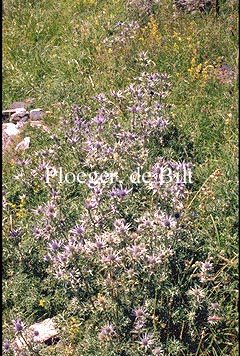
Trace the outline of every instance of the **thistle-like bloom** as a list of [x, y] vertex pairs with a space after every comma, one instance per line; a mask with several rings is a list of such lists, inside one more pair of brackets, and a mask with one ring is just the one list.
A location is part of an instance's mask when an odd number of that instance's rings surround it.
[[48, 253], [42, 258], [46, 261], [50, 261], [52, 258], [51, 254], [49, 253]]
[[154, 337], [152, 334], [146, 333], [144, 334], [140, 337], [140, 341], [139, 342], [140, 346], [145, 348], [146, 349], [150, 349], [151, 347], [154, 343], [155, 342]]
[[98, 335], [98, 338], [102, 341], [108, 341], [112, 339], [116, 334], [115, 328], [113, 324], [108, 323], [103, 327], [101, 329]]
[[204, 261], [206, 262], [201, 262], [201, 268], [200, 277], [200, 281], [203, 283], [207, 282], [211, 277], [211, 274], [213, 270], [213, 264], [208, 261]]
[[140, 319], [136, 319], [133, 326], [135, 330], [139, 331], [140, 330], [145, 326], [146, 320], [142, 318]]
[[162, 261], [161, 260], [160, 256], [151, 255], [147, 255], [146, 258], [148, 264], [153, 266], [158, 264]]
[[101, 125], [104, 123], [105, 123], [106, 119], [105, 115], [104, 117], [104, 113], [103, 111], [99, 111], [101, 112], [96, 116], [95, 117], [93, 120], [96, 124]]
[[81, 224], [76, 224], [75, 228], [71, 229], [69, 232], [73, 234], [82, 236], [85, 232], [85, 228], [83, 224], [79, 225]]
[[17, 160], [16, 162], [16, 166], [17, 165], [21, 167], [24, 167], [28, 165], [30, 163], [30, 159], [25, 159], [21, 160]]
[[129, 231], [130, 227], [130, 224], [126, 224], [125, 220], [123, 219], [116, 219], [114, 223], [114, 225], [116, 233], [123, 234]]
[[10, 237], [14, 239], [18, 238], [20, 236], [21, 232], [20, 230], [12, 230], [10, 233]]
[[144, 245], [142, 244], [134, 244], [134, 245], [127, 247], [127, 251], [130, 256], [133, 260], [137, 260], [143, 256], [144, 254], [145, 256], [146, 251], [147, 251]]
[[57, 241], [58, 240], [54, 240], [48, 244], [49, 248], [53, 251], [55, 251], [61, 246], [61, 242]]
[[145, 319], [149, 314], [148, 315], [147, 311], [145, 307], [140, 307], [135, 309], [134, 310], [134, 315], [136, 319]]
[[111, 264], [109, 265], [117, 264], [121, 261], [122, 257], [118, 255], [121, 253], [119, 252], [117, 252], [112, 249], [113, 248], [108, 248], [104, 253], [101, 259], [102, 262], [104, 263]]
[[85, 206], [87, 210], [92, 210], [97, 209], [99, 203], [96, 199], [92, 198], [91, 200], [86, 201]]
[[65, 249], [67, 254], [70, 255], [71, 255], [75, 252], [78, 252], [78, 247], [76, 243], [75, 242], [71, 242], [71, 241], [66, 245], [64, 247]]
[[17, 319], [12, 320], [13, 326], [13, 328], [16, 334], [22, 332], [25, 326], [24, 325], [20, 319], [19, 318], [15, 318]]
[[43, 212], [43, 208], [41, 205], [36, 208], [37, 209], [32, 209], [33, 214], [38, 215], [39, 215]]
[[213, 325], [214, 325], [222, 320], [223, 318], [218, 316], [214, 314], [214, 315], [208, 317], [208, 322]]
[[9, 351], [10, 351], [10, 345], [9, 341], [5, 341], [4, 343], [3, 341], [3, 352], [6, 353]]
[[95, 241], [92, 245], [94, 249], [100, 250], [103, 249], [106, 245], [106, 243], [103, 238], [97, 236], [95, 239]]
[[56, 208], [55, 204], [52, 202], [50, 202], [46, 204], [45, 209], [46, 216], [50, 219], [52, 219], [57, 216]]
[[203, 290], [199, 288], [192, 288], [188, 291], [188, 295], [193, 296], [198, 304], [203, 298], [204, 300], [205, 295]]
[[213, 267], [213, 264], [207, 261], [203, 262], [201, 262], [201, 271], [204, 272], [208, 272], [208, 273], [212, 271]]
[[153, 355], [156, 356], [163, 356], [164, 355], [164, 351], [162, 347], [160, 346], [157, 347], [153, 350], [152, 351]]
[[176, 222], [171, 216], [167, 215], [165, 217], [164, 215], [160, 221], [159, 220], [160, 225], [166, 228], [170, 229], [175, 227], [176, 226]]
[[209, 309], [215, 311], [219, 311], [220, 310], [220, 306], [219, 303], [211, 303], [209, 307]]
[[141, 231], [145, 229], [146, 228], [153, 228], [154, 226], [154, 222], [147, 214], [145, 215], [140, 218], [136, 220], [139, 224], [138, 225], [138, 231]]
[[132, 189], [132, 188], [128, 190], [126, 189], [121, 188], [119, 189], [120, 188], [116, 188], [114, 189], [108, 194], [112, 197], [116, 197], [123, 198], [127, 195], [129, 194], [129, 193]]

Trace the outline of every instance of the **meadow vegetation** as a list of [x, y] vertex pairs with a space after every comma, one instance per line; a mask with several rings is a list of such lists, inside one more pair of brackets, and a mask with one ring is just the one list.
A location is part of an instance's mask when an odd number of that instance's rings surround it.
[[[234, 356], [238, 354], [238, 165], [238, 10], [237, 1], [220, 1], [220, 15], [216, 16], [214, 9], [207, 13], [188, 14], [176, 11], [171, 0], [152, 1], [132, 0], [40, 0], [3, 0], [3, 76], [2, 107], [7, 110], [12, 102], [33, 99], [29, 109], [39, 107], [45, 111], [44, 124], [49, 127], [50, 133], [26, 125], [21, 135], [32, 138], [29, 150], [16, 152], [13, 147], [3, 154], [3, 237], [2, 241], [3, 277], [3, 352], [10, 355], [24, 355], [135, 356], [139, 355], [200, 356]], [[52, 317], [60, 331], [60, 342], [50, 346], [34, 342], [26, 327]], [[116, 181], [89, 179], [83, 184], [78, 182], [60, 184], [58, 176], [47, 178], [50, 166], [57, 171], [81, 173], [87, 177], [92, 173], [117, 172]], [[142, 173], [152, 173], [150, 182], [132, 182], [129, 177], [139, 168]], [[159, 184], [159, 171], [171, 168], [173, 181]], [[27, 340], [27, 348], [20, 352], [15, 348], [14, 339], [20, 336]], [[175, 181], [177, 174], [182, 177], [185, 169], [192, 171], [192, 182]], [[231, 68], [231, 76], [227, 79], [221, 75], [223, 67]]]

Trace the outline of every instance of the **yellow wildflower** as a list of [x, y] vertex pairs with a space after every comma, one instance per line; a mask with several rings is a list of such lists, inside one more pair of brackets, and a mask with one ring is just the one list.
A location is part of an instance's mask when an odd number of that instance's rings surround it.
[[44, 307], [45, 303], [45, 300], [41, 299], [40, 298], [39, 305], [40, 307]]

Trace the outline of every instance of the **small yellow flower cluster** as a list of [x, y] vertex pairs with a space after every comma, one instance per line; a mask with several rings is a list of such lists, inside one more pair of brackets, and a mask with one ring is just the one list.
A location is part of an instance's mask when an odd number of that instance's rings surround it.
[[16, 213], [16, 217], [21, 218], [22, 218], [26, 215], [24, 205], [25, 207], [24, 199], [25, 201], [25, 197], [24, 195], [20, 197], [20, 200], [19, 209]]
[[26, 215], [25, 210], [25, 202], [24, 204], [25, 198], [26, 196], [24, 195], [22, 196], [20, 196], [20, 201], [19, 205], [15, 204], [11, 202], [7, 202], [7, 204], [11, 210], [15, 213], [16, 213], [16, 217], [21, 218], [25, 216]]
[[36, 194], [40, 191], [41, 187], [39, 183], [36, 183], [33, 189], [34, 193]]
[[197, 64], [196, 57], [193, 57], [191, 60], [191, 66], [188, 70], [189, 74], [196, 79], [198, 79], [200, 77], [200, 73], [202, 68], [202, 64]]
[[69, 346], [66, 346], [65, 350], [65, 354], [68, 355], [73, 355], [74, 350], [72, 346], [71, 345], [67, 345]]
[[207, 81], [210, 77], [213, 72], [214, 68], [214, 66], [208, 63], [210, 62], [206, 61], [203, 63], [197, 63], [196, 56], [196, 50], [194, 50], [193, 56], [191, 60], [191, 66], [188, 70], [189, 73], [191, 77], [192, 77], [195, 79], [202, 79], [203, 81]]
[[10, 202], [7, 202], [7, 205], [13, 210], [15, 210], [17, 206], [15, 206], [17, 205]]
[[80, 324], [78, 323], [76, 318], [75, 317], [71, 317], [69, 320], [68, 324], [69, 329], [68, 329], [70, 334], [73, 336], [77, 333], [78, 333]]
[[161, 40], [161, 34], [160, 36], [158, 25], [153, 15], [151, 15], [148, 23], [142, 30], [142, 35], [139, 39], [139, 40], [144, 41], [148, 44], [152, 45], [157, 43], [158, 45]]
[[39, 301], [39, 305], [40, 307], [44, 307], [45, 305], [45, 300], [44, 299], [40, 299]]

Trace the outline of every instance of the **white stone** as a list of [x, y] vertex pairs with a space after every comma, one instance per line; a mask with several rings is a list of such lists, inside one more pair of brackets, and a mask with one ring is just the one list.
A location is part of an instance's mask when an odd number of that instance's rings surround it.
[[41, 322], [33, 324], [34, 325], [30, 326], [29, 330], [33, 332], [36, 331], [39, 333], [37, 336], [33, 336], [33, 341], [37, 342], [41, 342], [41, 343], [46, 341], [57, 336], [59, 333], [54, 324], [53, 319], [49, 318]]
[[[55, 326], [52, 318], [48, 318], [41, 322], [31, 325], [28, 329], [24, 331], [24, 336], [27, 341], [31, 342], [36, 342], [43, 343], [51, 339], [58, 337], [59, 333], [59, 331]], [[18, 349], [21, 350], [25, 348], [26, 348], [26, 344], [22, 337], [20, 336], [16, 338], [15, 343]], [[38, 332], [38, 335], [34, 335], [36, 334], [33, 332]]]
[[14, 123], [4, 123], [3, 125], [2, 123], [2, 128], [4, 133], [5, 133], [9, 136], [13, 136], [17, 135], [20, 131], [16, 126]]
[[10, 122], [16, 122], [23, 121], [27, 121], [29, 117], [29, 113], [27, 112], [25, 108], [16, 108], [14, 113], [10, 116]]
[[20, 108], [15, 108], [15, 113], [18, 114], [26, 114], [27, 110], [23, 107], [18, 107]]
[[30, 120], [39, 120], [46, 114], [39, 108], [35, 109], [30, 111]]
[[16, 150], [25, 150], [29, 148], [30, 142], [30, 137], [26, 137], [19, 143], [18, 143], [15, 149]]

